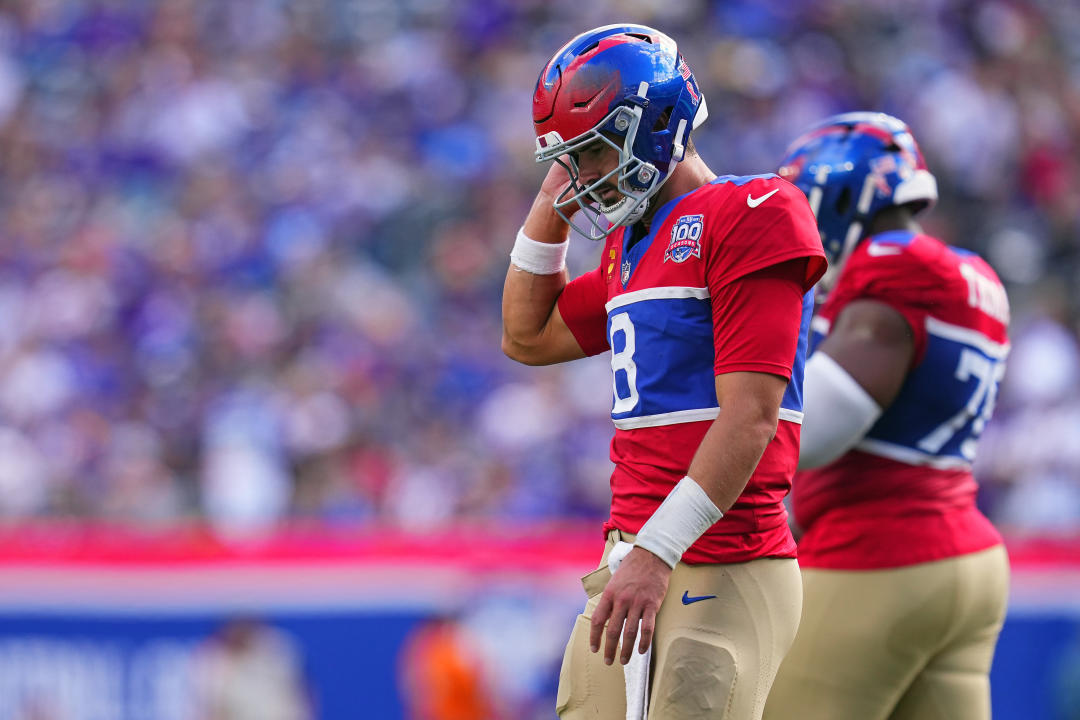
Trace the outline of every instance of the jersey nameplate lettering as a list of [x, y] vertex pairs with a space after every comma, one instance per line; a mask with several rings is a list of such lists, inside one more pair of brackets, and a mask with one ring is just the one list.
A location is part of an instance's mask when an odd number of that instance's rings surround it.
[[959, 267], [960, 273], [968, 284], [968, 304], [1005, 324], [1009, 323], [1010, 314], [1006, 292], [1000, 284], [981, 274], [971, 265], [963, 262]]

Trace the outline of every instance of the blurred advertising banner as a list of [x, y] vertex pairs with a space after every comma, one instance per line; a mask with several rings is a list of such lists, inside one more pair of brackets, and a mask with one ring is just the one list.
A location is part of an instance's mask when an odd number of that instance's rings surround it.
[[[363, 532], [294, 528], [264, 539], [224, 542], [197, 528], [160, 533], [47, 523], [0, 530], [0, 720], [277, 720], [550, 718], [561, 656], [570, 624], [584, 602], [578, 578], [597, 562], [603, 541], [595, 525], [568, 524], [502, 531], [462, 527], [421, 534], [366, 528]], [[1080, 708], [1080, 541], [1012, 542], [1013, 600], [993, 669], [994, 715], [999, 720], [1059, 720]]]

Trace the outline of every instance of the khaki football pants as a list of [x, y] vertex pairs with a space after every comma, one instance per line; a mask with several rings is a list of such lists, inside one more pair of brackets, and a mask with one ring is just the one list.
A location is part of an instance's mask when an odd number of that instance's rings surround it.
[[989, 671], [997, 638], [1005, 618], [1009, 578], [1008, 558], [1002, 545], [987, 550], [939, 561], [893, 569], [866, 571], [803, 569], [804, 599], [803, 618], [794, 644], [783, 663], [766, 705], [765, 720], [988, 720], [990, 716]]
[[[723, 565], [677, 565], [672, 574], [666, 596], [658, 613], [654, 638], [648, 720], [759, 720], [774, 676], [796, 633], [801, 607], [801, 583], [795, 559], [767, 558], [744, 563]], [[617, 540], [633, 541], [633, 535], [611, 531], [599, 569], [582, 578], [588, 598], [583, 614], [578, 616], [564, 655], [557, 698], [557, 712], [562, 720], [625, 720], [626, 706], [623, 670], [617, 659], [610, 667], [603, 664], [603, 646], [598, 654], [589, 651], [590, 619], [609, 578], [606, 558]]]

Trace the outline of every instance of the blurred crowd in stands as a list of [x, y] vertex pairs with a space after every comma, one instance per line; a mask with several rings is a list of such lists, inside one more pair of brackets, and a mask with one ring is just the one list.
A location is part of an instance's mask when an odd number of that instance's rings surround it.
[[[608, 507], [610, 372], [603, 357], [556, 368], [520, 368], [500, 354], [500, 292], [512, 240], [544, 172], [532, 159], [531, 93], [540, 67], [565, 39], [588, 27], [623, 20], [653, 24], [677, 38], [709, 101], [710, 118], [694, 139], [715, 171], [739, 174], [773, 171], [788, 142], [810, 123], [838, 111], [880, 108], [910, 122], [941, 185], [942, 200], [923, 225], [934, 235], [983, 253], [1005, 280], [1012, 300], [1014, 349], [996, 417], [984, 435], [978, 468], [986, 511], [1011, 532], [1071, 532], [1080, 524], [1080, 4], [1049, 1], [740, 0], [720, 2], [521, 0], [13, 0], [0, 6], [0, 517], [75, 517], [156, 525], [206, 517], [222, 534], [244, 536], [286, 519], [427, 528], [454, 521], [525, 521], [603, 515]], [[594, 268], [599, 246], [575, 237], [569, 262], [573, 274]]]

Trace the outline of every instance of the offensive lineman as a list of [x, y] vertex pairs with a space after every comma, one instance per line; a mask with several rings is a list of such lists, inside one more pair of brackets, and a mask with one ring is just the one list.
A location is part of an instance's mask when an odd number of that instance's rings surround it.
[[[824, 256], [808, 203], [795, 187], [773, 175], [716, 177], [692, 148], [689, 135], [708, 115], [697, 82], [670, 37], [645, 26], [613, 25], [581, 33], [557, 52], [540, 73], [533, 99], [538, 161], [554, 160], [514, 245], [503, 294], [503, 350], [527, 365], [563, 362], [610, 350], [613, 379], [612, 505], [601, 566], [582, 580], [589, 598], [572, 631], [561, 670], [557, 706], [561, 718], [626, 718], [628, 713], [654, 718], [760, 719], [768, 688], [797, 627], [801, 595], [795, 548], [782, 503], [796, 466], [802, 406], [801, 380], [812, 302], [811, 288], [825, 270]], [[570, 221], [582, 232], [606, 238], [598, 268], [568, 283], [564, 263]], [[640, 676], [629, 670], [635, 646], [652, 654]], [[613, 574], [613, 547], [626, 554]], [[617, 653], [627, 670], [612, 664]]]
[[839, 274], [813, 324], [816, 347], [806, 367], [805, 421], [798, 474], [792, 496], [795, 518], [804, 531], [798, 547], [805, 592], [801, 627], [770, 694], [765, 716], [770, 720], [987, 720], [990, 716], [988, 672], [1007, 603], [1008, 560], [999, 534], [975, 505], [976, 485], [971, 471], [977, 440], [993, 409], [1008, 350], [1009, 303], [994, 271], [980, 257], [922, 234], [912, 215], [937, 200], [936, 184], [906, 124], [882, 113], [850, 113], [829, 118], [794, 142], [779, 172], [809, 195], [832, 267], [826, 282]]

